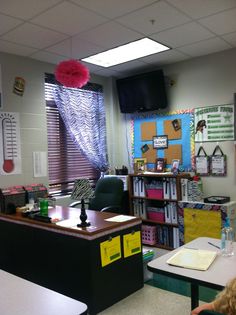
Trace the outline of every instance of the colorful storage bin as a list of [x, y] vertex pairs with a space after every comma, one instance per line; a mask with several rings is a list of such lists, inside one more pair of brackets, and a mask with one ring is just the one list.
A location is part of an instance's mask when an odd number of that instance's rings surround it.
[[157, 242], [157, 231], [156, 226], [142, 225], [142, 243], [144, 244], [151, 245], [155, 245]]
[[147, 196], [148, 198], [159, 199], [163, 199], [163, 189], [148, 189], [146, 190]]

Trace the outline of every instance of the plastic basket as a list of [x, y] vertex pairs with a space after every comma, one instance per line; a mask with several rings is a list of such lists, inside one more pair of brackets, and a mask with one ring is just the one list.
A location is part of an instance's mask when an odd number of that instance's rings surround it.
[[156, 226], [142, 225], [142, 243], [144, 244], [151, 245], [155, 245], [157, 242], [157, 231]]

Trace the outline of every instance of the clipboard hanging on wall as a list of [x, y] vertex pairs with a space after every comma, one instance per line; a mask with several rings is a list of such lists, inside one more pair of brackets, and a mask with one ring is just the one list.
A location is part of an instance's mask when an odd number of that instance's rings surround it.
[[[211, 157], [211, 175], [214, 176], [226, 176], [227, 172], [227, 157], [223, 152], [219, 145], [218, 144], [215, 148]], [[217, 154], [217, 151], [221, 152], [219, 153], [221, 154]]]
[[[210, 158], [206, 153], [203, 147], [201, 146], [200, 146], [197, 154], [195, 157], [195, 170], [198, 175], [203, 176], [209, 176], [210, 174]], [[201, 153], [202, 151], [204, 155], [201, 155]]]

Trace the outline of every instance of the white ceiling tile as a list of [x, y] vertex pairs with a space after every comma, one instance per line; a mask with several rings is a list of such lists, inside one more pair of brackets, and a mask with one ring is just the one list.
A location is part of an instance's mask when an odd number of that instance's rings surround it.
[[236, 32], [232, 33], [222, 36], [222, 38], [232, 45], [232, 46], [236, 46]]
[[139, 9], [152, 3], [153, 3], [153, 0], [118, 0], [120, 1], [114, 0], [101, 0], [97, 1], [91, 0], [72, 0], [72, 3], [73, 2], [80, 5], [93, 11], [93, 10], [102, 15], [110, 18], [114, 18], [128, 13], [135, 10]]
[[12, 17], [9, 17], [5, 15], [0, 14], [0, 35], [1, 35], [9, 31], [14, 28], [18, 25], [22, 24], [23, 23], [22, 20], [17, 19]]
[[100, 52], [104, 50], [104, 47], [102, 47], [99, 45], [94, 44], [87, 41], [77, 36], [77, 37], [72, 38], [72, 56], [75, 58], [79, 58], [79, 59], [87, 57], [93, 54], [99, 53]]
[[231, 46], [224, 41], [219, 38], [215, 37], [216, 38], [206, 40], [190, 45], [185, 46], [180, 48], [178, 48], [178, 50], [189, 55], [193, 57], [205, 55], [232, 48], [231, 47]]
[[158, 64], [158, 65], [162, 64], [167, 64], [175, 62], [177, 62], [189, 59], [189, 56], [187, 56], [184, 54], [175, 50], [170, 50], [168, 51], [156, 54], [146, 57], [142, 58], [142, 61], [152, 64]]
[[[166, 29], [179, 25], [183, 24], [190, 21], [190, 18], [183, 14], [166, 3], [162, 1], [160, 1], [144, 8], [122, 17], [117, 19], [120, 23], [144, 34], [148, 35], [153, 34]], [[153, 19], [154, 23], [151, 22]]]
[[77, 5], [64, 1], [62, 3], [31, 20], [33, 23], [50, 28], [57, 31], [70, 35], [75, 35], [81, 32], [92, 28], [98, 25], [107, 21], [107, 19], [88, 10], [77, 6]]
[[110, 67], [109, 68], [109, 69], [117, 71], [122, 71], [131, 70], [139, 68], [146, 67], [147, 65], [143, 62], [139, 60], [136, 60], [128, 62], [122, 64]]
[[80, 34], [80, 37], [85, 39], [97, 45], [100, 45], [108, 49], [114, 47], [127, 43], [134, 40], [140, 39], [142, 36], [138, 33], [127, 28], [115, 22], [110, 22], [99, 26], [95, 29], [85, 32], [82, 34]]
[[95, 73], [97, 71], [104, 69], [103, 67], [89, 63], [85, 62], [81, 62], [89, 69], [90, 72]]
[[189, 44], [215, 36], [215, 35], [202, 26], [195, 22], [191, 22], [193, 23], [188, 23], [171, 29], [154, 34], [150, 37], [168, 46], [173, 48]]
[[101, 47], [88, 42], [77, 36], [70, 39], [68, 39], [57, 44], [47, 48], [47, 51], [58, 54], [66, 56], [72, 58], [80, 59], [96, 53], [101, 52], [104, 48]]
[[24, 19], [29, 19], [38, 14], [42, 12], [60, 2], [62, 1], [60, 0], [45, 0], [41, 1], [37, 0], [22, 0], [18, 1], [6, 0], [1, 0], [0, 3], [0, 12], [4, 13], [8, 15], [18, 17]]
[[66, 35], [55, 32], [51, 30], [46, 29], [29, 23], [26, 23], [11, 31], [2, 37], [2, 39], [3, 39], [16, 43], [32, 47], [41, 49], [65, 39]]
[[229, 11], [225, 11], [221, 13], [202, 19], [198, 21], [203, 25], [207, 27], [218, 35], [222, 35], [228, 33], [236, 31], [236, 8]]
[[32, 53], [36, 51], [36, 49], [12, 43], [6, 41], [0, 40], [0, 51], [12, 54], [23, 56], [28, 56], [32, 54]]
[[42, 61], [54, 64], [58, 64], [60, 62], [65, 60], [66, 58], [65, 56], [61, 56], [47, 52], [43, 51], [39, 51], [37, 52], [32, 54], [31, 57], [31, 58]]
[[235, 0], [196, 0], [167, 0], [167, 3], [168, 2], [174, 6], [187, 14], [193, 18], [198, 18], [203, 17], [220, 12], [221, 11], [235, 7], [236, 7], [236, 3]]
[[109, 77], [114, 76], [112, 77], [117, 77], [119, 74], [119, 72], [112, 70], [105, 68], [107, 69], [103, 69], [96, 71], [94, 71], [94, 73], [102, 76]]

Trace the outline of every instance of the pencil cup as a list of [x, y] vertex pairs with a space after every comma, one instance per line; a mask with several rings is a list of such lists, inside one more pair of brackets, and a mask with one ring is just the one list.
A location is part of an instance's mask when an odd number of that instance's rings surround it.
[[43, 216], [48, 216], [48, 200], [46, 199], [40, 198], [39, 200], [40, 214]]

